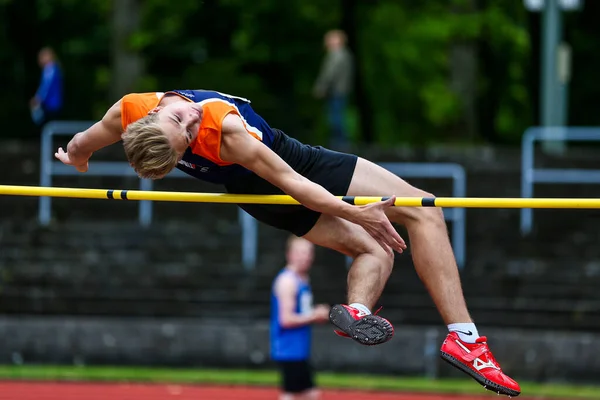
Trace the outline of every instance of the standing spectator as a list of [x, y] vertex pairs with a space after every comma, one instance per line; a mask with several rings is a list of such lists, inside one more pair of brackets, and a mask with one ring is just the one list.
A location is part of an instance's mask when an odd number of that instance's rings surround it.
[[345, 115], [348, 97], [352, 89], [353, 84], [354, 64], [352, 55], [346, 44], [346, 34], [340, 30], [330, 30], [324, 37], [324, 43], [327, 50], [327, 54], [324, 59], [322, 65], [319, 75], [314, 86], [314, 95], [319, 98], [327, 98], [328, 120], [331, 135], [330, 146], [337, 150], [347, 150], [349, 143], [349, 139], [347, 130], [345, 126]]
[[281, 391], [280, 400], [302, 399], [307, 400], [317, 400], [320, 396], [314, 382], [312, 368], [309, 361], [311, 349], [311, 324], [328, 322], [330, 306], [321, 304], [313, 308], [311, 288], [309, 282], [309, 273], [314, 257], [314, 244], [302, 238], [294, 236], [288, 240], [286, 253], [287, 265], [276, 277], [273, 284], [271, 300], [271, 325], [270, 329], [271, 343], [271, 358], [279, 364], [281, 375]]
[[61, 69], [57, 58], [52, 48], [44, 47], [38, 52], [38, 62], [42, 70], [42, 74], [39, 86], [34, 96], [30, 101], [30, 106], [32, 118], [35, 124], [40, 126], [57, 117], [62, 109], [63, 103], [63, 78]]

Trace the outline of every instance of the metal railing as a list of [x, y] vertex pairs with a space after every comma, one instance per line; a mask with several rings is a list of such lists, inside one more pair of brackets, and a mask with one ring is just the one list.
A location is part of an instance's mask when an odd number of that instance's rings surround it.
[[[521, 198], [533, 198], [534, 183], [593, 184], [600, 184], [600, 169], [595, 170], [587, 169], [563, 169], [535, 168], [535, 142], [559, 141], [563, 142], [572, 141], [600, 141], [600, 127], [532, 127], [526, 130], [522, 138], [522, 145]], [[520, 230], [522, 235], [527, 235], [531, 233], [533, 222], [533, 213], [531, 208], [523, 208], [520, 212]]]
[[[52, 186], [52, 176], [78, 176], [83, 175], [92, 176], [104, 176], [137, 177], [136, 173], [127, 162], [111, 161], [91, 161], [89, 170], [85, 174], [81, 174], [72, 167], [66, 165], [54, 159], [53, 136], [59, 136], [72, 135], [88, 128], [95, 123], [91, 121], [51, 121], [45, 125], [42, 132], [40, 172], [40, 185], [46, 187]], [[242, 263], [245, 269], [249, 270], [255, 268], [257, 255], [257, 225], [255, 219], [241, 209], [238, 209], [238, 220], [242, 228]], [[138, 220], [140, 225], [144, 227], [150, 226], [153, 215], [152, 201], [140, 201], [138, 207]], [[39, 201], [38, 220], [41, 225], [46, 226], [51, 222], [51, 197], [40, 197]], [[153, 190], [153, 180], [140, 179], [140, 190], [149, 191]], [[175, 170], [167, 176], [173, 178], [190, 178], [180, 170]]]
[[[52, 140], [54, 136], [71, 135], [89, 128], [93, 123], [88, 121], [52, 121], [45, 125], [42, 134], [40, 173], [40, 186], [52, 187], [52, 176], [77, 176], [81, 174], [71, 167], [63, 164], [53, 158], [54, 150]], [[463, 167], [457, 164], [441, 163], [382, 163], [381, 166], [398, 175], [415, 178], [451, 178], [453, 182], [453, 197], [464, 197], [466, 192], [466, 177]], [[239, 209], [238, 218], [242, 232], [242, 263], [245, 269], [250, 270], [255, 268], [257, 259], [258, 245], [258, 227], [257, 221], [243, 210]], [[460, 208], [444, 209], [445, 218], [452, 221], [452, 241], [457, 263], [460, 268], [464, 267], [466, 259], [465, 244], [465, 208]], [[89, 171], [83, 175], [98, 176], [137, 176], [133, 170], [127, 162], [111, 161], [91, 161]], [[48, 225], [51, 220], [51, 197], [40, 197], [39, 204], [38, 220], [41, 225]], [[151, 224], [153, 213], [151, 201], [139, 201], [138, 219], [141, 226], [147, 227]], [[154, 189], [152, 180], [140, 179], [140, 190], [150, 191]], [[192, 178], [179, 170], [175, 170], [166, 177], [171, 178]]]
[[[95, 122], [85, 121], [51, 121], [44, 126], [42, 133], [40, 163], [40, 185], [44, 187], [48, 187], [52, 186], [52, 176], [70, 176], [83, 175], [76, 171], [73, 167], [65, 165], [54, 158], [53, 137], [71, 135], [89, 128]], [[105, 176], [136, 177], [137, 175], [127, 162], [113, 162], [91, 161], [89, 171], [84, 175], [91, 176]], [[38, 220], [40, 224], [45, 226], [49, 224], [51, 220], [51, 197], [40, 197], [39, 201]], [[138, 217], [140, 225], [146, 227], [150, 225], [152, 217], [152, 203], [148, 201], [141, 201], [139, 205]], [[148, 180], [140, 179], [140, 190], [152, 190], [152, 181]]]

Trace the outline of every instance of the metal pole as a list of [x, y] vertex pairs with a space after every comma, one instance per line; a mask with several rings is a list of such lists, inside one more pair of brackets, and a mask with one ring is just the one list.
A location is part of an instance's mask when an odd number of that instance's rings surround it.
[[[140, 202], [138, 212], [138, 217], [140, 225], [144, 227], [149, 227], [152, 221], [153, 207], [152, 201], [145, 200]], [[140, 190], [145, 191], [153, 191], [153, 181], [149, 179], [140, 179]]]
[[245, 271], [252, 271], [256, 268], [258, 248], [258, 225], [256, 220], [249, 214], [240, 208], [238, 211], [238, 220], [242, 228], [242, 261]]
[[[49, 187], [52, 185], [52, 164], [51, 160], [52, 148], [52, 136], [54, 132], [52, 121], [43, 127], [42, 133], [40, 157], [40, 186]], [[41, 226], [46, 226], [50, 223], [51, 217], [51, 197], [40, 197], [38, 205], [38, 220]]]
[[[521, 149], [522, 154], [521, 167], [521, 197], [526, 198], [533, 198], [534, 170], [534, 154], [535, 132], [531, 127], [523, 134]], [[531, 233], [532, 225], [532, 208], [524, 208], [520, 210], [520, 225], [521, 235], [525, 236]]]
[[[452, 232], [452, 239], [454, 251], [458, 267], [460, 270], [464, 269], [466, 261], [466, 210], [463, 208], [456, 208], [451, 210], [453, 213]], [[466, 196], [466, 175], [464, 169], [458, 166], [453, 173], [453, 196], [458, 197], [462, 197]]]
[[[559, 84], [558, 65], [558, 50], [562, 35], [562, 15], [559, 7], [558, 0], [546, 0], [543, 13], [542, 36], [542, 40], [541, 101], [541, 126], [559, 126], [565, 122], [560, 120], [560, 106], [565, 102], [560, 96], [565, 94], [560, 90]], [[544, 152], [558, 153], [562, 153], [565, 148], [564, 142], [549, 141], [542, 144]]]

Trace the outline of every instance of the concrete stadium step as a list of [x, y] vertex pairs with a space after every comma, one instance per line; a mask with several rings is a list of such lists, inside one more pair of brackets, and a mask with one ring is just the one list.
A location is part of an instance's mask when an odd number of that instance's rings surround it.
[[[549, 297], [542, 298], [524, 297], [507, 298], [505, 297], [475, 297], [467, 296], [468, 307], [472, 311], [480, 310], [493, 312], [498, 311], [508, 311], [517, 313], [525, 311], [531, 312], [572, 313], [588, 313], [600, 315], [600, 300], [584, 299], [573, 301]], [[427, 308], [435, 307], [432, 301], [427, 295], [420, 296], [412, 295], [394, 295], [384, 294], [381, 299], [386, 303], [392, 304], [396, 307]]]
[[185, 317], [197, 317], [211, 314], [226, 317], [232, 314], [242, 316], [247, 314], [269, 318], [270, 309], [269, 298], [260, 298], [256, 296], [248, 295], [243, 298], [211, 298], [207, 296], [190, 300], [193, 296], [189, 295], [163, 299], [157, 298], [152, 299], [124, 298], [104, 298], [73, 296], [52, 297], [51, 293], [37, 293], [36, 297], [28, 296], [5, 296], [0, 309], [3, 314], [12, 314], [16, 313], [25, 314], [62, 315], [113, 315], [135, 317], [151, 315], [158, 316]]
[[582, 283], [579, 281], [556, 283], [536, 282], [532, 282], [513, 280], [494, 288], [493, 284], [476, 286], [476, 283], [470, 287], [465, 289], [465, 293], [469, 296], [500, 295], [510, 298], [542, 298], [551, 294], [554, 298], [566, 300], [588, 299], [592, 300], [596, 300], [600, 299], [600, 292], [598, 289], [600, 283], [597, 279]]
[[151, 270], [143, 264], [102, 264], [83, 267], [78, 263], [48, 265], [44, 263], [8, 264], [1, 266], [2, 276], [1, 282], [4, 287], [23, 285], [35, 287], [75, 287], [85, 285], [90, 285], [108, 289], [113, 287], [122, 289], [126, 288], [149, 287], [158, 289], [172, 287], [201, 289], [206, 288], [226, 288], [238, 287], [246, 281], [256, 283], [255, 279], [248, 279], [237, 263], [235, 271], [228, 270], [228, 264], [211, 268], [173, 262], [168, 264], [163, 264], [163, 268]]
[[269, 296], [256, 296], [256, 291], [250, 291], [239, 288], [235, 290], [219, 289], [197, 290], [175, 289], [135, 288], [129, 290], [109, 289], [96, 286], [89, 286], [65, 288], [56, 287], [52, 288], [44, 288], [22, 286], [18, 287], [4, 287], [3, 292], [3, 298], [32, 298], [50, 300], [58, 299], [67, 301], [72, 300], [121, 301], [160, 302], [176, 302], [203, 303], [207, 304], [229, 302], [233, 304], [267, 304], [270, 300]]
[[[132, 316], [155, 315], [187, 316], [198, 317], [215, 311], [223, 315], [235, 314], [269, 317], [268, 292], [260, 293], [252, 290], [244, 292], [234, 290], [204, 291], [192, 290], [158, 291], [154, 288], [123, 291], [116, 290], [104, 291], [100, 288], [57, 288], [50, 290], [14, 288], [10, 289], [6, 288], [3, 292], [2, 313], [13, 313], [127, 315]], [[532, 327], [538, 328], [551, 327], [558, 323], [581, 329], [600, 329], [600, 302], [582, 301], [577, 303], [548, 299], [523, 299], [512, 301], [502, 298], [468, 298], [470, 310], [478, 324], [487, 325], [502, 325], [501, 321], [510, 320], [511, 326]], [[382, 315], [396, 323], [417, 324], [440, 324], [440, 318], [430, 299], [426, 296], [396, 296], [384, 295], [381, 302], [385, 307]]]
[[[205, 265], [201, 256], [193, 257], [188, 255], [188, 262], [164, 262], [150, 269], [146, 265], [146, 257], [135, 257], [137, 251], [122, 251], [122, 257], [112, 257], [99, 260], [92, 266], [83, 267], [78, 257], [66, 254], [59, 258], [62, 262], [49, 265], [43, 260], [31, 260], [26, 257], [10, 261], [4, 261], [3, 270], [7, 281], [13, 282], [49, 284], [53, 282], [57, 284], [93, 280], [106, 285], [108, 276], [114, 276], [118, 285], [130, 284], [135, 285], [153, 283], [159, 285], [172, 285], [195, 286], [194, 276], [203, 282], [210, 282], [216, 286], [240, 279], [239, 274], [243, 272], [237, 260], [227, 263]], [[580, 275], [504, 276], [496, 277], [492, 280], [482, 277], [466, 275], [462, 278], [466, 295], [489, 295], [522, 296], [550, 291], [559, 295], [571, 298], [595, 298], [598, 292], [595, 288], [600, 284], [599, 277], [587, 277], [583, 283]], [[313, 285], [316, 291], [345, 288], [346, 268], [334, 268], [318, 265], [313, 269]], [[402, 270], [393, 272], [385, 292], [396, 293], [426, 293], [423, 286], [413, 270]], [[259, 288], [268, 289], [278, 267], [266, 272], [262, 270], [252, 275]]]
[[[58, 199], [53, 200], [54, 223], [48, 228], [39, 228], [36, 222], [38, 198], [0, 196], [0, 210], [9, 210], [0, 223], [0, 277], [2, 289], [1, 313], [29, 313], [127, 315], [181, 315], [195, 318], [216, 314], [266, 318], [269, 310], [266, 304], [274, 275], [285, 264], [283, 251], [287, 234], [261, 225], [259, 229], [259, 268], [251, 274], [244, 274], [241, 265], [240, 235], [236, 207], [229, 205], [171, 203], [154, 203], [155, 219], [151, 229], [142, 229], [136, 224], [138, 202], [115, 202], [98, 200]], [[530, 237], [522, 238], [519, 232], [519, 210], [469, 209], [467, 213], [468, 266], [461, 274], [464, 290], [474, 317], [480, 325], [586, 329], [600, 331], [597, 303], [600, 298], [600, 249], [599, 212], [586, 210], [535, 210], [534, 231]], [[397, 324], [441, 324], [441, 320], [413, 267], [409, 251], [396, 259], [395, 268], [380, 303], [385, 307], [381, 313]], [[319, 248], [312, 277], [316, 301], [334, 303], [344, 301], [346, 289], [346, 271], [343, 256]], [[487, 197], [518, 197], [520, 178], [517, 162], [513, 171], [468, 165], [468, 196]], [[54, 185], [62, 186], [136, 189], [139, 182], [131, 178], [95, 178], [86, 175], [72, 178], [57, 178]], [[537, 197], [600, 197], [600, 185], [535, 185]], [[222, 192], [222, 188], [192, 180], [157, 180], [155, 190]], [[37, 170], [25, 172], [26, 168], [14, 168], [3, 175], [3, 184], [38, 184]], [[448, 181], [409, 179], [412, 183], [441, 196], [450, 195]], [[580, 167], [597, 168], [595, 157], [579, 161]], [[561, 160], [543, 156], [539, 161], [548, 165], [559, 165]], [[16, 158], [14, 165], [21, 166], [22, 161]]]
[[264, 307], [255, 308], [249, 307], [236, 307], [228, 303], [201, 304], [195, 305], [187, 303], [178, 305], [175, 313], [173, 305], [160, 303], [118, 302], [107, 303], [90, 300], [80, 300], [76, 302], [55, 301], [49, 304], [30, 301], [12, 301], [3, 306], [3, 315], [18, 315], [71, 316], [80, 315], [89, 317], [96, 316], [128, 317], [132, 318], [141, 317], [167, 317], [190, 318], [205, 318], [209, 317], [230, 318], [240, 320], [269, 319], [269, 309]]
[[553, 313], [529, 312], [515, 313], [510, 311], [503, 310], [490, 313], [481, 312], [473, 313], [473, 317], [478, 325], [493, 327], [512, 326], [530, 329], [555, 329], [577, 331], [585, 331], [596, 332], [600, 331], [600, 314], [566, 313]]
[[[218, 239], [210, 232], [202, 232], [205, 228], [196, 226], [174, 230], [165, 229], [165, 233], [159, 228], [152, 229], [147, 231], [141, 230], [134, 224], [126, 224], [115, 233], [115, 228], [108, 228], [109, 224], [88, 223], [73, 227], [69, 224], [63, 229], [58, 229], [52, 233], [42, 231], [36, 232], [15, 232], [5, 231], [2, 237], [2, 246], [10, 248], [27, 241], [38, 250], [35, 254], [42, 254], [46, 251], [45, 246], [55, 250], [59, 246], [64, 248], [64, 253], [71, 253], [73, 248], [80, 250], [81, 247], [104, 251], [109, 248], [121, 249], [125, 245], [121, 242], [127, 238], [127, 247], [148, 250], [160, 248], [159, 255], [164, 254], [163, 249], [171, 249], [188, 251], [196, 245], [200, 253], [205, 253], [214, 250], [220, 255], [229, 254], [236, 251], [236, 246], [228, 247], [228, 253], [222, 252], [218, 242], [223, 239], [223, 235], [231, 235], [231, 240], [240, 240], [236, 222], [231, 221], [222, 223], [225, 228], [218, 230]], [[568, 262], [567, 258], [570, 252], [567, 252], [567, 256], [563, 255], [564, 261], [548, 255], [538, 261], [532, 259], [529, 264], [544, 264], [548, 268], [564, 269]], [[584, 268], [596, 270], [600, 269], [594, 261], [596, 251], [578, 251], [590, 260]], [[268, 244], [276, 234], [271, 232], [263, 233], [261, 229], [260, 249], [268, 249]], [[410, 265], [409, 256], [403, 256], [401, 265]], [[203, 235], [203, 241], [194, 242], [195, 234]], [[586, 243], [582, 246], [587, 249], [596, 247]], [[60, 253], [53, 256], [59, 259], [62, 257]], [[23, 258], [22, 250], [18, 257]], [[525, 266], [520, 269], [529, 268]]]
[[[580, 317], [566, 313], [555, 313], [525, 312], [517, 313], [510, 311], [503, 310], [494, 312], [484, 312], [478, 311], [471, 313], [480, 330], [480, 334], [485, 335], [485, 328], [511, 326], [509, 327], [528, 329], [554, 329], [597, 332], [600, 331], [600, 321], [599, 314], [591, 314], [588, 316]], [[407, 309], [385, 309], [381, 312], [381, 316], [388, 319], [395, 325], [395, 329], [400, 330], [403, 324], [408, 325], [424, 325], [445, 326], [435, 309]]]
[[[46, 288], [34, 286], [5, 286], [3, 290], [3, 298], [17, 298], [77, 300], [94, 300], [100, 302], [128, 301], [177, 303], [181, 302], [200, 303], [227, 302], [231, 304], [248, 304], [265, 303], [269, 301], [269, 292], [258, 290], [254, 287], [245, 289], [239, 281], [237, 287], [212, 289], [188, 289], [174, 288], [170, 289], [151, 287], [108, 287], [100, 285], [87, 285], [75, 287], [63, 286], [55, 286], [51, 288]], [[477, 297], [467, 296], [470, 310], [475, 311], [479, 310], [493, 312], [497, 311], [524, 312], [541, 312], [587, 314], [600, 314], [600, 301], [596, 300], [582, 299], [575, 301], [551, 298], [535, 298], [519, 297], [511, 299], [503, 297]], [[380, 303], [394, 307], [416, 309], [429, 309], [434, 307], [428, 295], [391, 294], [387, 293], [380, 298]]]

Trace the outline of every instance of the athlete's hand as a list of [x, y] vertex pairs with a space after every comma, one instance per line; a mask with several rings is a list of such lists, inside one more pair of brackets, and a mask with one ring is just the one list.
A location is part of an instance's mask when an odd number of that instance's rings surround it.
[[55, 153], [55, 157], [66, 165], [70, 165], [76, 168], [78, 172], [83, 172], [81, 173], [87, 172], [89, 165], [87, 159], [83, 162], [80, 160], [73, 160], [70, 158], [68, 153], [64, 151], [62, 147], [59, 147], [57, 152]]
[[394, 250], [401, 254], [407, 247], [405, 242], [392, 225], [385, 213], [386, 209], [393, 206], [396, 198], [397, 197], [393, 196], [386, 200], [370, 204], [363, 206], [357, 207], [357, 211], [353, 222], [360, 225], [387, 251]]
[[329, 321], [330, 306], [325, 304], [320, 304], [316, 306], [315, 306], [313, 310], [313, 314], [314, 322], [319, 323], [323, 323]]

